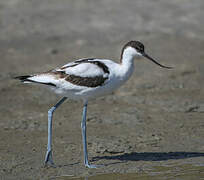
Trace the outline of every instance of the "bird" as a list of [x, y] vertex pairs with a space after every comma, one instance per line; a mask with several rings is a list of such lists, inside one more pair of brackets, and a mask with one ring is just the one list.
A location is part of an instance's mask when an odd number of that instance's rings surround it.
[[108, 59], [88, 58], [79, 59], [64, 65], [62, 67], [53, 69], [45, 72], [29, 75], [18, 76], [14, 78], [17, 79], [24, 83], [30, 83], [43, 85], [49, 87], [57, 94], [61, 96], [61, 98], [53, 107], [48, 110], [48, 138], [47, 149], [45, 157], [44, 164], [47, 165], [54, 166], [52, 151], [52, 121], [54, 112], [65, 100], [69, 99], [74, 100], [78, 100], [83, 102], [83, 109], [81, 125], [82, 137], [83, 148], [84, 162], [85, 167], [92, 168], [97, 168], [98, 166], [90, 163], [88, 157], [87, 143], [86, 128], [86, 119], [88, 102], [91, 100], [101, 96], [104, 96], [111, 93], [125, 83], [131, 76], [133, 72], [134, 68], [134, 63], [135, 59], [141, 59], [142, 57], [151, 61], [159, 66], [163, 68], [171, 69], [172, 67], [162, 65], [146, 53], [144, 45], [139, 41], [132, 40], [126, 43], [122, 48], [120, 58], [120, 62], [116, 62]]

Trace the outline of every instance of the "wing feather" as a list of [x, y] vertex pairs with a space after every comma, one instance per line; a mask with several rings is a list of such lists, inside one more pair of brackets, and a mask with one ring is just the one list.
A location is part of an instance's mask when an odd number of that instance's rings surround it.
[[107, 65], [97, 59], [91, 58], [93, 59], [82, 59], [66, 64], [60, 68], [51, 70], [47, 72], [29, 76], [24, 76], [16, 77], [25, 83], [36, 83], [48, 85], [58, 87], [65, 83], [70, 83], [73, 85], [92, 87], [102, 86], [108, 78], [109, 74], [109, 70]]

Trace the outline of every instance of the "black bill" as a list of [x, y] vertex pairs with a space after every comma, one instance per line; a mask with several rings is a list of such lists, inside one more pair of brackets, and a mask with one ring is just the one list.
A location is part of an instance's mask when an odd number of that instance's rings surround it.
[[150, 60], [161, 67], [164, 68], [172, 69], [174, 67], [170, 67], [162, 65], [155, 60], [145, 53], [144, 52], [143, 56]]

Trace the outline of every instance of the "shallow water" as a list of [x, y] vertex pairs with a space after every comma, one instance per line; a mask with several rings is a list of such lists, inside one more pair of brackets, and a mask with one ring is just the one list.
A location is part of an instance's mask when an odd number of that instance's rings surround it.
[[200, 180], [204, 179], [204, 164], [202, 164], [198, 166], [193, 166], [189, 164], [184, 164], [186, 165], [170, 166], [158, 166], [154, 167], [150, 170], [142, 172], [142, 171], [137, 173], [119, 174], [114, 173], [112, 174], [101, 174], [93, 176], [81, 177], [75, 177], [67, 175], [55, 177], [51, 178], [54, 180], [105, 180], [103, 179], [112, 180], [128, 180], [137, 179], [135, 178], [142, 180], [157, 180], [164, 179], [169, 180], [167, 179], [182, 180]]

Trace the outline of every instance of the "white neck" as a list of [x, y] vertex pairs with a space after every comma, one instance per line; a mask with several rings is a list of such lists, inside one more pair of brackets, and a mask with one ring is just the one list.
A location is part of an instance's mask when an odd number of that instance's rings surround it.
[[143, 55], [134, 48], [129, 46], [130, 47], [125, 48], [122, 52], [121, 57], [121, 63], [130, 63], [132, 64], [135, 57], [140, 57]]
[[132, 73], [134, 69], [134, 63], [135, 51], [136, 53], [135, 49], [131, 48], [133, 47], [129, 47], [124, 50], [122, 55], [121, 56], [122, 60], [121, 58], [121, 74], [123, 74], [124, 80], [128, 80]]
[[134, 65], [134, 59], [136, 55], [137, 57], [137, 53], [135, 49], [131, 47], [127, 47], [127, 48], [123, 50], [121, 57], [121, 64], [126, 67], [129, 68]]

